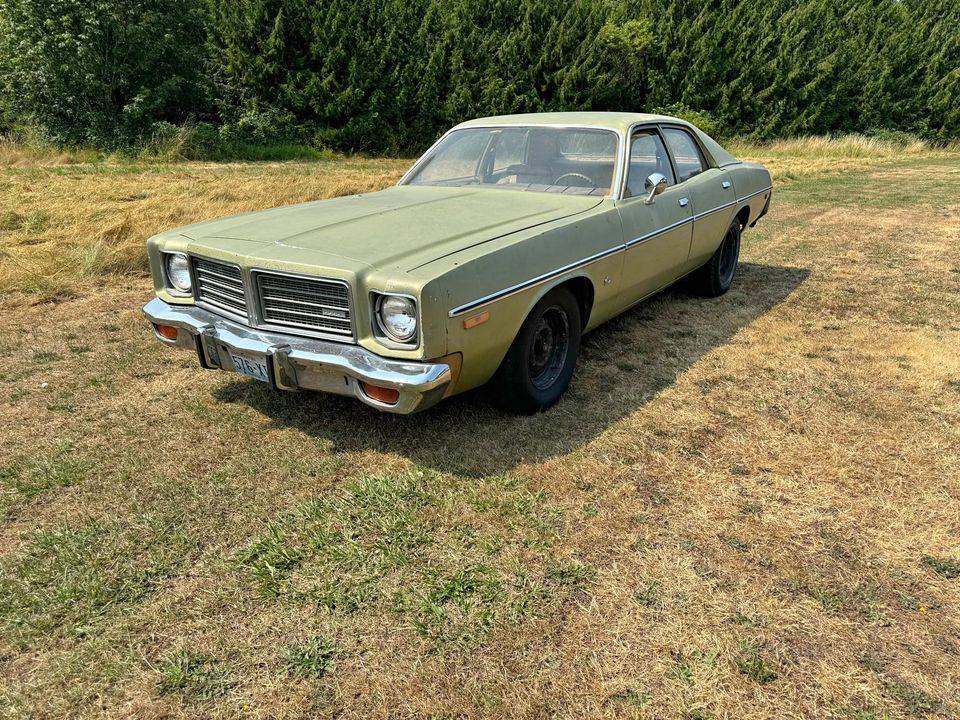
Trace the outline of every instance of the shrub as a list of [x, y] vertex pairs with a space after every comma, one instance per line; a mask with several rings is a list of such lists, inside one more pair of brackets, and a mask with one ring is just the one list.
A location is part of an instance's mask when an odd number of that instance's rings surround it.
[[[201, 71], [205, 53], [206, 17], [200, 0], [0, 0], [0, 90], [6, 117], [42, 127], [51, 142], [63, 145], [91, 144], [106, 148], [116, 148], [147, 140], [157, 133], [156, 122], [180, 123], [206, 103], [206, 84]], [[175, 133], [164, 125], [160, 132], [171, 136]]]
[[654, 109], [653, 113], [676, 117], [691, 123], [715, 139], [720, 140], [725, 139], [725, 135], [720, 124], [714, 116], [705, 111], [692, 109], [681, 103], [675, 103], [665, 107]]

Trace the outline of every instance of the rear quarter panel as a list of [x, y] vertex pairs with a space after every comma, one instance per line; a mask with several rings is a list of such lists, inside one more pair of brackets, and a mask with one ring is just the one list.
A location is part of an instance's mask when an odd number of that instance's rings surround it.
[[770, 174], [761, 164], [744, 162], [726, 167], [739, 200], [738, 211], [745, 205], [750, 207], [748, 225], [756, 220], [761, 213], [772, 191], [772, 183]]

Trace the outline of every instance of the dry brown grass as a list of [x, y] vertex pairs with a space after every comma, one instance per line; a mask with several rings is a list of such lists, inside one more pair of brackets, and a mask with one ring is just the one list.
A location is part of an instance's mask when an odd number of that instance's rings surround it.
[[4, 209], [0, 215], [0, 292], [25, 292], [42, 301], [74, 296], [91, 283], [109, 274], [144, 275], [147, 270], [143, 249], [145, 238], [157, 232], [206, 218], [228, 215], [249, 210], [379, 189], [396, 181], [408, 165], [407, 161], [355, 159], [311, 163], [155, 164], [116, 162], [87, 164], [49, 165], [42, 158], [37, 165], [8, 167], [0, 176], [0, 196]]
[[[4, 247], [45, 266], [29, 237], [78, 249], [95, 229], [116, 260], [61, 279], [69, 292], [55, 303], [12, 274], [0, 303], [0, 704], [8, 717], [120, 717], [853, 718], [958, 717], [960, 711], [960, 323], [960, 202], [960, 160], [919, 154], [902, 165], [862, 163], [852, 170], [779, 182], [771, 215], [745, 237], [742, 269], [732, 293], [712, 302], [668, 292], [590, 335], [569, 397], [551, 412], [532, 418], [504, 417], [476, 393], [410, 419], [381, 416], [342, 398], [275, 394], [253, 382], [197, 369], [195, 358], [158, 347], [138, 314], [150, 288], [134, 249], [155, 230], [198, 217], [383, 184], [398, 174], [401, 163], [356, 161], [356, 165], [13, 168], [0, 175], [19, 217], [48, 213], [49, 226], [5, 231]], [[83, 278], [110, 285], [97, 292]]]
[[98, 162], [103, 160], [103, 154], [94, 150], [77, 150], [63, 149], [50, 146], [40, 146], [26, 145], [8, 137], [0, 137], [0, 166], [7, 167], [51, 167], [83, 163]]
[[730, 151], [736, 156], [745, 160], [761, 162], [767, 166], [776, 181], [783, 182], [819, 174], [832, 174], [877, 165], [894, 164], [906, 158], [955, 157], [960, 151], [960, 146], [956, 143], [938, 148], [923, 140], [907, 138], [899, 141], [863, 136], [854, 134], [835, 138], [820, 136], [812, 136], [778, 140], [762, 143], [739, 140], [733, 141], [729, 146]]

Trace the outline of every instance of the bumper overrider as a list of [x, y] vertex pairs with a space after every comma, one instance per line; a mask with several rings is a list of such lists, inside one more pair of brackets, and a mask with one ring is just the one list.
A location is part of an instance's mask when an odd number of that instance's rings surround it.
[[[233, 358], [263, 359], [267, 372], [265, 380], [275, 388], [290, 391], [306, 389], [352, 396], [379, 410], [401, 414], [408, 414], [433, 406], [444, 396], [452, 379], [451, 367], [444, 363], [415, 362], [385, 358], [357, 346], [289, 335], [266, 332], [239, 324], [192, 305], [172, 305], [155, 297], [144, 306], [143, 311], [152, 324], [157, 339], [167, 345], [191, 349], [196, 352], [203, 368], [242, 372]], [[363, 384], [398, 391], [396, 402], [384, 402], [370, 397]], [[177, 328], [175, 339], [161, 334], [161, 328]]]

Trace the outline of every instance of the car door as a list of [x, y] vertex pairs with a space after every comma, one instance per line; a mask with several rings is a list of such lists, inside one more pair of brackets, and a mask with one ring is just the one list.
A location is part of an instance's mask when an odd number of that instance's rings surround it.
[[[624, 233], [625, 257], [621, 287], [621, 306], [627, 307], [667, 285], [681, 275], [689, 254], [692, 229], [692, 210], [684, 188], [676, 184], [676, 177], [662, 137], [657, 128], [642, 128], [634, 131], [630, 139], [627, 173], [624, 195], [618, 206]], [[667, 187], [663, 192], [651, 198], [647, 182], [650, 176], [658, 173], [667, 179]]]
[[729, 173], [724, 169], [710, 166], [699, 144], [688, 130], [678, 127], [660, 127], [676, 169], [679, 184], [689, 198], [694, 218], [689, 263], [690, 268], [700, 267], [716, 251], [729, 226], [736, 208], [736, 196]]

